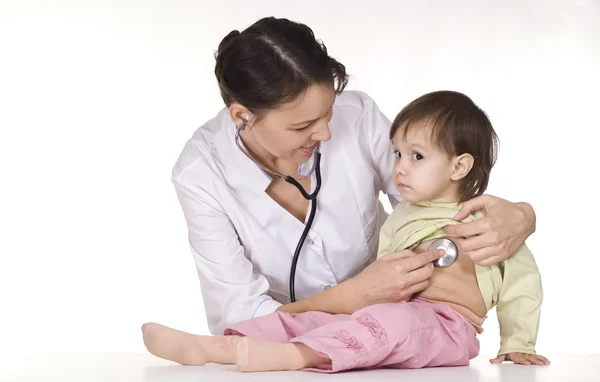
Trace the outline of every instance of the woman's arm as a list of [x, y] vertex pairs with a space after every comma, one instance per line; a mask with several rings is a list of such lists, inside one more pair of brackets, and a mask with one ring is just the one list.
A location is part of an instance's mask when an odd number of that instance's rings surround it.
[[301, 313], [309, 311], [319, 311], [334, 314], [347, 313], [348, 309], [345, 305], [343, 297], [347, 281], [336, 285], [308, 298], [284, 305], [277, 308], [277, 311], [292, 313]]
[[267, 295], [269, 284], [264, 276], [254, 271], [252, 263], [246, 258], [234, 226], [219, 204], [210, 194], [199, 187], [190, 185], [177, 175], [172, 178], [187, 223], [189, 242], [196, 265], [201, 287], [209, 331], [214, 334], [222, 334], [225, 327], [258, 316], [274, 312], [281, 304]]
[[450, 237], [462, 237], [467, 239], [457, 239], [456, 243], [465, 254], [469, 255], [476, 264], [483, 266], [489, 266], [505, 260], [516, 252], [524, 243], [527, 238], [535, 231], [536, 221], [536, 216], [532, 207], [526, 203], [514, 203], [489, 195], [482, 195], [464, 203], [460, 211], [453, 219], [462, 220], [471, 213], [478, 210], [484, 210], [486, 216], [472, 222], [447, 226], [442, 230]]
[[433, 266], [432, 262], [443, 256], [443, 251], [436, 250], [424, 252], [417, 254], [408, 250], [388, 254], [370, 265], [362, 272], [356, 276], [309, 298], [293, 303], [280, 306], [277, 310], [282, 312], [299, 313], [310, 311], [318, 311], [335, 314], [351, 314], [364, 307], [379, 303], [406, 301], [414, 294], [425, 289], [428, 285], [428, 281], [433, 273]]

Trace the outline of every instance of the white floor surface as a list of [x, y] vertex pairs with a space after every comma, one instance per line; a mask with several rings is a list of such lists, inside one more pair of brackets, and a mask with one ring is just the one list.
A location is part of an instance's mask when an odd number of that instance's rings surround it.
[[467, 367], [441, 368], [414, 370], [376, 370], [347, 372], [329, 375], [305, 372], [240, 373], [233, 365], [209, 365], [201, 367], [181, 366], [154, 357], [148, 354], [104, 353], [70, 353], [68, 354], [37, 354], [0, 363], [0, 381], [17, 381], [21, 382], [38, 381], [50, 382], [55, 381], [67, 382], [72, 381], [85, 382], [116, 381], [139, 382], [137, 381], [160, 382], [247, 381], [278, 382], [285, 378], [291, 381], [326, 381], [330, 382], [377, 381], [408, 381], [447, 382], [454, 381], [469, 382], [473, 381], [558, 382], [600, 381], [600, 354], [547, 357], [553, 362], [550, 366], [541, 367], [525, 366], [511, 364], [491, 365], [488, 361], [489, 357], [481, 355]]

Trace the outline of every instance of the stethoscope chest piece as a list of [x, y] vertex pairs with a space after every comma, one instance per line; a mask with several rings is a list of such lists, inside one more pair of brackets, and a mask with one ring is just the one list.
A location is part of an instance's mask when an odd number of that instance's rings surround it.
[[428, 249], [428, 250], [443, 249], [446, 254], [434, 262], [434, 265], [438, 267], [447, 267], [453, 264], [456, 260], [458, 256], [458, 251], [456, 246], [452, 240], [445, 238], [441, 238], [432, 242]]

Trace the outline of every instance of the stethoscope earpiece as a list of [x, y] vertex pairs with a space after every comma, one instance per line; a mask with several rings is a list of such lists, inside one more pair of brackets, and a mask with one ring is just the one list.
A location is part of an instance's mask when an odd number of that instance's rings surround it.
[[250, 118], [248, 114], [244, 114], [243, 117], [243, 121], [241, 125], [241, 130], [244, 130], [246, 126], [247, 122], [248, 124], [250, 120]]

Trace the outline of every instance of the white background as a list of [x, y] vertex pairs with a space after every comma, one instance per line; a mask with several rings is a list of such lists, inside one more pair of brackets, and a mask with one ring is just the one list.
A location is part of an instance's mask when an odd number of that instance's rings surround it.
[[[222, 107], [214, 74], [214, 53], [222, 37], [233, 29], [243, 29], [259, 18], [270, 14], [307, 23], [353, 76], [349, 88], [366, 91], [391, 119], [409, 101], [430, 90], [451, 89], [467, 93], [488, 113], [501, 139], [501, 151], [487, 192], [514, 201], [529, 201], [538, 215], [537, 233], [528, 240], [543, 275], [545, 297], [538, 346], [540, 354], [596, 352], [600, 334], [597, 329], [596, 306], [599, 210], [597, 193], [600, 67], [600, 2], [596, 1], [326, 1], [283, 2], [279, 1], [0, 1], [0, 332], [1, 352], [15, 354], [37, 351], [144, 351], [139, 326], [149, 320], [201, 334], [208, 334], [194, 263], [188, 247], [183, 216], [170, 181], [170, 171], [188, 137]], [[482, 336], [482, 352], [495, 353], [498, 343], [496, 317], [491, 313]]]

